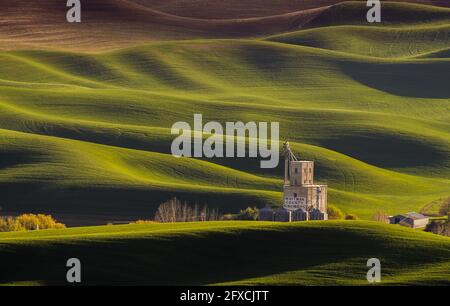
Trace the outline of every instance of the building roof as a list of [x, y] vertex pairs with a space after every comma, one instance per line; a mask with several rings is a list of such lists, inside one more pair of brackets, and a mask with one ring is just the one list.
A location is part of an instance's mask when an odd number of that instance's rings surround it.
[[261, 211], [259, 212], [264, 211], [268, 211], [273, 212], [273, 209], [269, 207], [265, 207], [259, 210]]
[[415, 220], [420, 219], [425, 219], [429, 217], [427, 217], [422, 214], [414, 212], [409, 212], [404, 215], [410, 218]]
[[410, 213], [396, 215], [394, 216], [389, 217], [392, 218], [399, 218], [397, 217], [409, 218], [413, 220], [426, 219], [428, 219], [428, 217], [427, 217], [422, 214], [414, 212], [408, 212]]
[[323, 184], [310, 184], [294, 185], [286, 184], [283, 186], [288, 187], [296, 188], [299, 187], [310, 187], [308, 188], [315, 187], [326, 187], [329, 185]]

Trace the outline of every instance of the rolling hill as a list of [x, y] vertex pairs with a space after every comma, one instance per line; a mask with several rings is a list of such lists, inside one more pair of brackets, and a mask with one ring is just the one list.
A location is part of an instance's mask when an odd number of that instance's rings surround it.
[[[282, 138], [290, 138], [294, 150], [302, 156], [316, 160], [319, 181], [327, 181], [331, 188], [330, 201], [345, 210], [369, 218], [376, 210], [385, 209], [390, 213], [406, 210], [418, 210], [427, 203], [449, 193], [449, 152], [447, 112], [448, 98], [448, 61], [431, 59], [376, 59], [300, 46], [261, 41], [224, 40], [161, 43], [98, 55], [35, 51], [3, 52], [1, 114], [3, 170], [0, 175], [3, 191], [8, 195], [3, 204], [4, 210], [35, 210], [97, 213], [122, 210], [134, 215], [151, 214], [157, 204], [171, 196], [178, 195], [189, 200], [204, 202], [229, 212], [250, 205], [279, 204], [282, 167], [269, 172], [259, 171], [257, 160], [202, 160], [197, 161], [173, 158], [170, 154], [170, 125], [179, 120], [191, 122], [194, 113], [203, 113], [206, 120], [280, 121]], [[428, 70], [441, 75], [429, 80], [423, 72]], [[391, 72], [386, 80], [377, 76], [387, 71]], [[428, 82], [427, 91], [418, 85]], [[34, 193], [16, 192], [25, 189]]]
[[141, 4], [125, 0], [95, 0], [84, 2], [82, 6], [82, 22], [77, 24], [66, 23], [66, 10], [65, 1], [51, 0], [45, 0], [34, 3], [23, 0], [19, 1], [7, 0], [0, 5], [0, 17], [4, 26], [0, 31], [0, 40], [4, 49], [29, 48], [62, 48], [76, 50], [101, 50], [141, 44], [146, 41], [181, 39], [230, 37], [251, 37], [287, 31], [293, 28], [297, 28], [318, 14], [323, 8], [299, 11], [253, 18], [216, 19], [184, 17], [162, 12]]
[[[365, 1], [311, 0], [182, 0], [84, 0], [82, 24], [67, 24], [65, 0], [1, 0], [0, 11], [0, 215], [13, 215], [28, 212], [53, 214], [70, 226], [152, 218], [159, 204], [171, 198], [216, 208], [222, 213], [234, 213], [249, 206], [281, 206], [283, 163], [274, 169], [260, 169], [258, 158], [176, 158], [171, 155], [171, 125], [180, 120], [193, 124], [193, 115], [201, 112], [205, 121], [280, 122], [280, 147], [287, 138], [297, 157], [314, 160], [316, 181], [329, 185], [328, 203], [368, 221], [378, 210], [390, 214], [420, 211], [438, 212], [440, 203], [450, 195], [450, 2], [437, 0], [383, 1], [383, 24], [366, 24], [365, 16], [367, 9]], [[213, 222], [82, 227], [40, 231], [0, 233], [0, 285], [66, 285], [66, 258], [77, 257], [82, 260], [84, 285], [366, 285], [367, 258], [377, 257], [382, 263], [382, 285], [450, 285], [450, 238], [396, 226], [366, 221], [299, 222], [291, 224], [229, 221]]]
[[257, 159], [176, 159], [170, 155], [171, 125], [178, 121], [192, 122], [194, 113], [202, 113], [205, 121], [279, 121], [282, 140], [289, 139], [293, 150], [302, 158], [315, 159], [317, 180], [329, 184], [329, 201], [348, 213], [354, 213], [369, 220], [376, 211], [383, 210], [390, 214], [421, 209], [429, 203], [450, 194], [450, 159], [449, 90], [450, 64], [449, 8], [423, 5], [421, 1], [383, 4], [389, 23], [378, 25], [365, 25], [356, 18], [365, 8], [364, 3], [324, 1], [310, 7], [311, 2], [287, 2], [276, 8], [261, 0], [251, 15], [220, 16], [187, 14], [195, 1], [184, 1], [185, 13], [174, 14], [174, 2], [101, 0], [89, 1], [86, 7], [86, 22], [79, 25], [55, 24], [65, 7], [48, 0], [32, 4], [23, 0], [14, 6], [9, 0], [1, 4], [11, 4], [0, 11], [2, 22], [8, 26], [0, 29], [0, 88], [0, 191], [3, 196], [0, 206], [7, 213], [28, 212], [124, 215], [130, 218], [150, 218], [160, 203], [174, 196], [190, 202], [205, 203], [226, 213], [250, 206], [281, 205], [282, 167], [262, 172]]
[[[170, 0], [166, 1], [160, 0], [132, 0], [133, 2], [167, 13], [179, 16], [183, 16], [204, 19], [223, 19], [246, 18], [259, 17], [282, 14], [302, 10], [315, 9], [319, 7], [327, 7], [340, 4], [342, 0], [282, 0], [278, 1], [266, 0], [249, 0], [245, 1], [235, 0], [222, 1], [218, 0], [184, 0], [186, 1]], [[398, 3], [412, 3], [433, 6], [450, 7], [450, 4], [445, 0], [399, 0]], [[362, 2], [366, 3], [366, 0], [351, 1], [354, 2]], [[389, 1], [381, 0], [383, 4]]]
[[[298, 1], [285, 0], [273, 2], [265, 0], [239, 1], [182, 1], [136, 0], [91, 0], [82, 3], [82, 22], [74, 24], [66, 22], [67, 7], [65, 1], [53, 0], [43, 0], [36, 2], [30, 2], [26, 0], [3, 0], [0, 4], [0, 49], [6, 50], [25, 49], [59, 49], [96, 52], [139, 45], [146, 41], [176, 40], [206, 38], [252, 38], [294, 31], [302, 28], [348, 24], [357, 24], [366, 23], [366, 1], [343, 2], [335, 0], [311, 1]], [[424, 22], [432, 18], [436, 21], [448, 19], [449, 11], [443, 8], [450, 6], [447, 1], [412, 0], [414, 1], [387, 2], [383, 3], [383, 13], [386, 23], [393, 25]], [[422, 4], [431, 4], [434, 6], [426, 6]]]
[[[448, 45], [448, 41], [444, 40], [440, 40], [440, 37], [448, 37], [450, 34], [450, 25], [439, 25], [432, 27], [410, 27], [406, 29], [401, 28], [371, 27], [371, 28], [356, 26], [343, 26], [328, 28], [323, 28], [294, 32], [269, 38], [269, 40], [279, 42], [312, 47], [374, 57], [387, 58], [405, 57], [424, 56], [427, 52], [436, 53], [435, 57], [441, 57], [445, 58], [445, 49]], [[435, 51], [440, 48], [444, 50]]]
[[[242, 222], [211, 222], [176, 224], [161, 224], [110, 226], [37, 231], [24, 233], [0, 233], [0, 284], [66, 285], [66, 258], [76, 257], [80, 259], [82, 266], [82, 285], [231, 285], [367, 285], [366, 274], [368, 269], [365, 264], [369, 258], [379, 258], [381, 262], [381, 285], [449, 285], [449, 268], [450, 242], [449, 238], [395, 226], [385, 225], [373, 222], [351, 221], [308, 222], [288, 224], [240, 221]], [[27, 260], [33, 255], [33, 261]]]

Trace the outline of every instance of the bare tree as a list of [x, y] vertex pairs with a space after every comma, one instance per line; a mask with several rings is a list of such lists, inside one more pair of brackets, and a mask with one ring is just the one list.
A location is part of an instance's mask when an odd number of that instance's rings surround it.
[[389, 221], [389, 216], [383, 211], [379, 211], [375, 213], [372, 220], [384, 223], [388, 223]]
[[194, 207], [189, 206], [186, 202], [182, 203], [179, 199], [174, 198], [162, 204], [158, 207], [155, 216], [155, 221], [164, 223], [169, 222], [182, 222], [205, 221], [211, 221], [219, 219], [219, 214], [217, 209], [209, 210], [205, 204], [202, 208], [197, 204], [194, 205]]
[[441, 206], [439, 210], [439, 214], [444, 216], [450, 214], [450, 197], [447, 198], [442, 200], [442, 202]]

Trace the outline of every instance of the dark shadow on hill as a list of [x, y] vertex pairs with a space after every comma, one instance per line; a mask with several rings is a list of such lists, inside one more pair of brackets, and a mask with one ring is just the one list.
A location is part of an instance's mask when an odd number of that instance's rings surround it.
[[450, 59], [450, 48], [446, 49], [445, 49], [433, 52], [420, 56], [416, 57], [419, 58], [440, 58], [445, 59], [443, 58]]
[[442, 167], [448, 164], [448, 152], [438, 148], [432, 143], [413, 138], [395, 134], [386, 134], [366, 132], [362, 134], [344, 135], [334, 138], [325, 139], [320, 141], [321, 146], [341, 153], [362, 161], [369, 164], [384, 168], [397, 168], [432, 167]]
[[0, 170], [2, 170], [13, 167], [18, 166], [29, 164], [32, 164], [40, 161], [40, 154], [36, 152], [31, 153], [26, 153], [22, 151], [0, 151]]
[[[70, 185], [70, 183], [58, 184], [58, 178], [53, 181], [45, 181], [41, 183], [22, 183], [18, 182], [0, 183], [1, 204], [2, 210], [14, 213], [74, 214], [81, 215], [78, 225], [89, 225], [83, 223], [83, 215], [92, 216], [98, 214], [102, 218], [109, 215], [111, 220], [124, 217], [129, 220], [152, 219], [159, 205], [175, 197], [192, 205], [197, 204], [201, 206], [207, 205], [211, 209], [217, 208], [221, 214], [234, 213], [249, 206], [263, 207], [268, 204], [277, 205], [264, 197], [252, 196], [248, 194], [223, 191], [223, 192], [212, 192], [173, 190], [165, 190], [143, 186], [139, 187], [131, 186], [103, 186], [86, 184], [82, 186]], [[58, 221], [64, 222], [64, 218]], [[230, 183], [235, 181], [230, 179]]]
[[331, 228], [306, 228], [300, 229], [292, 227], [281, 230], [274, 229], [244, 230], [229, 232], [211, 231], [207, 232], [197, 231], [167, 235], [162, 234], [136, 238], [131, 237], [111, 240], [99, 238], [70, 241], [46, 242], [31, 244], [0, 245], [0, 282], [8, 282], [39, 279], [50, 285], [66, 285], [66, 262], [68, 258], [80, 258], [83, 269], [83, 285], [203, 285], [272, 275], [274, 274], [306, 269], [321, 265], [361, 258], [360, 264], [354, 267], [352, 278], [365, 280], [367, 271], [365, 258], [377, 257], [388, 263], [395, 264], [396, 268], [420, 266], [424, 263], [440, 262], [449, 252], [445, 247], [431, 251], [429, 246], [422, 246], [406, 244], [394, 249], [386, 237], [368, 234], [354, 230]]
[[449, 84], [450, 76], [450, 62], [441, 62], [419, 61], [415, 62], [409, 61], [408, 62], [392, 63], [376, 63], [354, 62], [340, 62], [340, 66], [343, 72], [358, 82], [375, 89], [399, 96], [422, 98], [445, 99], [450, 98], [450, 88]]

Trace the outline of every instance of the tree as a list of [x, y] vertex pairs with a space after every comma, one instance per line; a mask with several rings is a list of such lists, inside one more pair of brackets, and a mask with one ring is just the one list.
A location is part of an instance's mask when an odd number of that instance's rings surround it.
[[37, 230], [42, 229], [61, 228], [65, 228], [65, 225], [56, 221], [52, 216], [48, 215], [38, 214], [39, 215], [31, 214], [23, 214], [17, 217], [0, 217], [0, 232], [11, 231]]
[[389, 221], [389, 216], [383, 211], [379, 211], [375, 213], [372, 218], [375, 222], [376, 221], [384, 223], [388, 223]]
[[179, 200], [175, 198], [161, 204], [158, 208], [156, 212], [154, 220], [157, 222], [167, 223], [165, 222], [184, 222], [205, 221], [209, 221], [218, 220], [219, 218], [218, 210], [214, 209], [210, 210], [206, 205], [200, 207], [196, 204], [192, 207], [185, 202], [183, 203]]
[[439, 212], [439, 214], [445, 216], [445, 215], [449, 215], [450, 211], [450, 197], [447, 198], [442, 201], [442, 203]]

